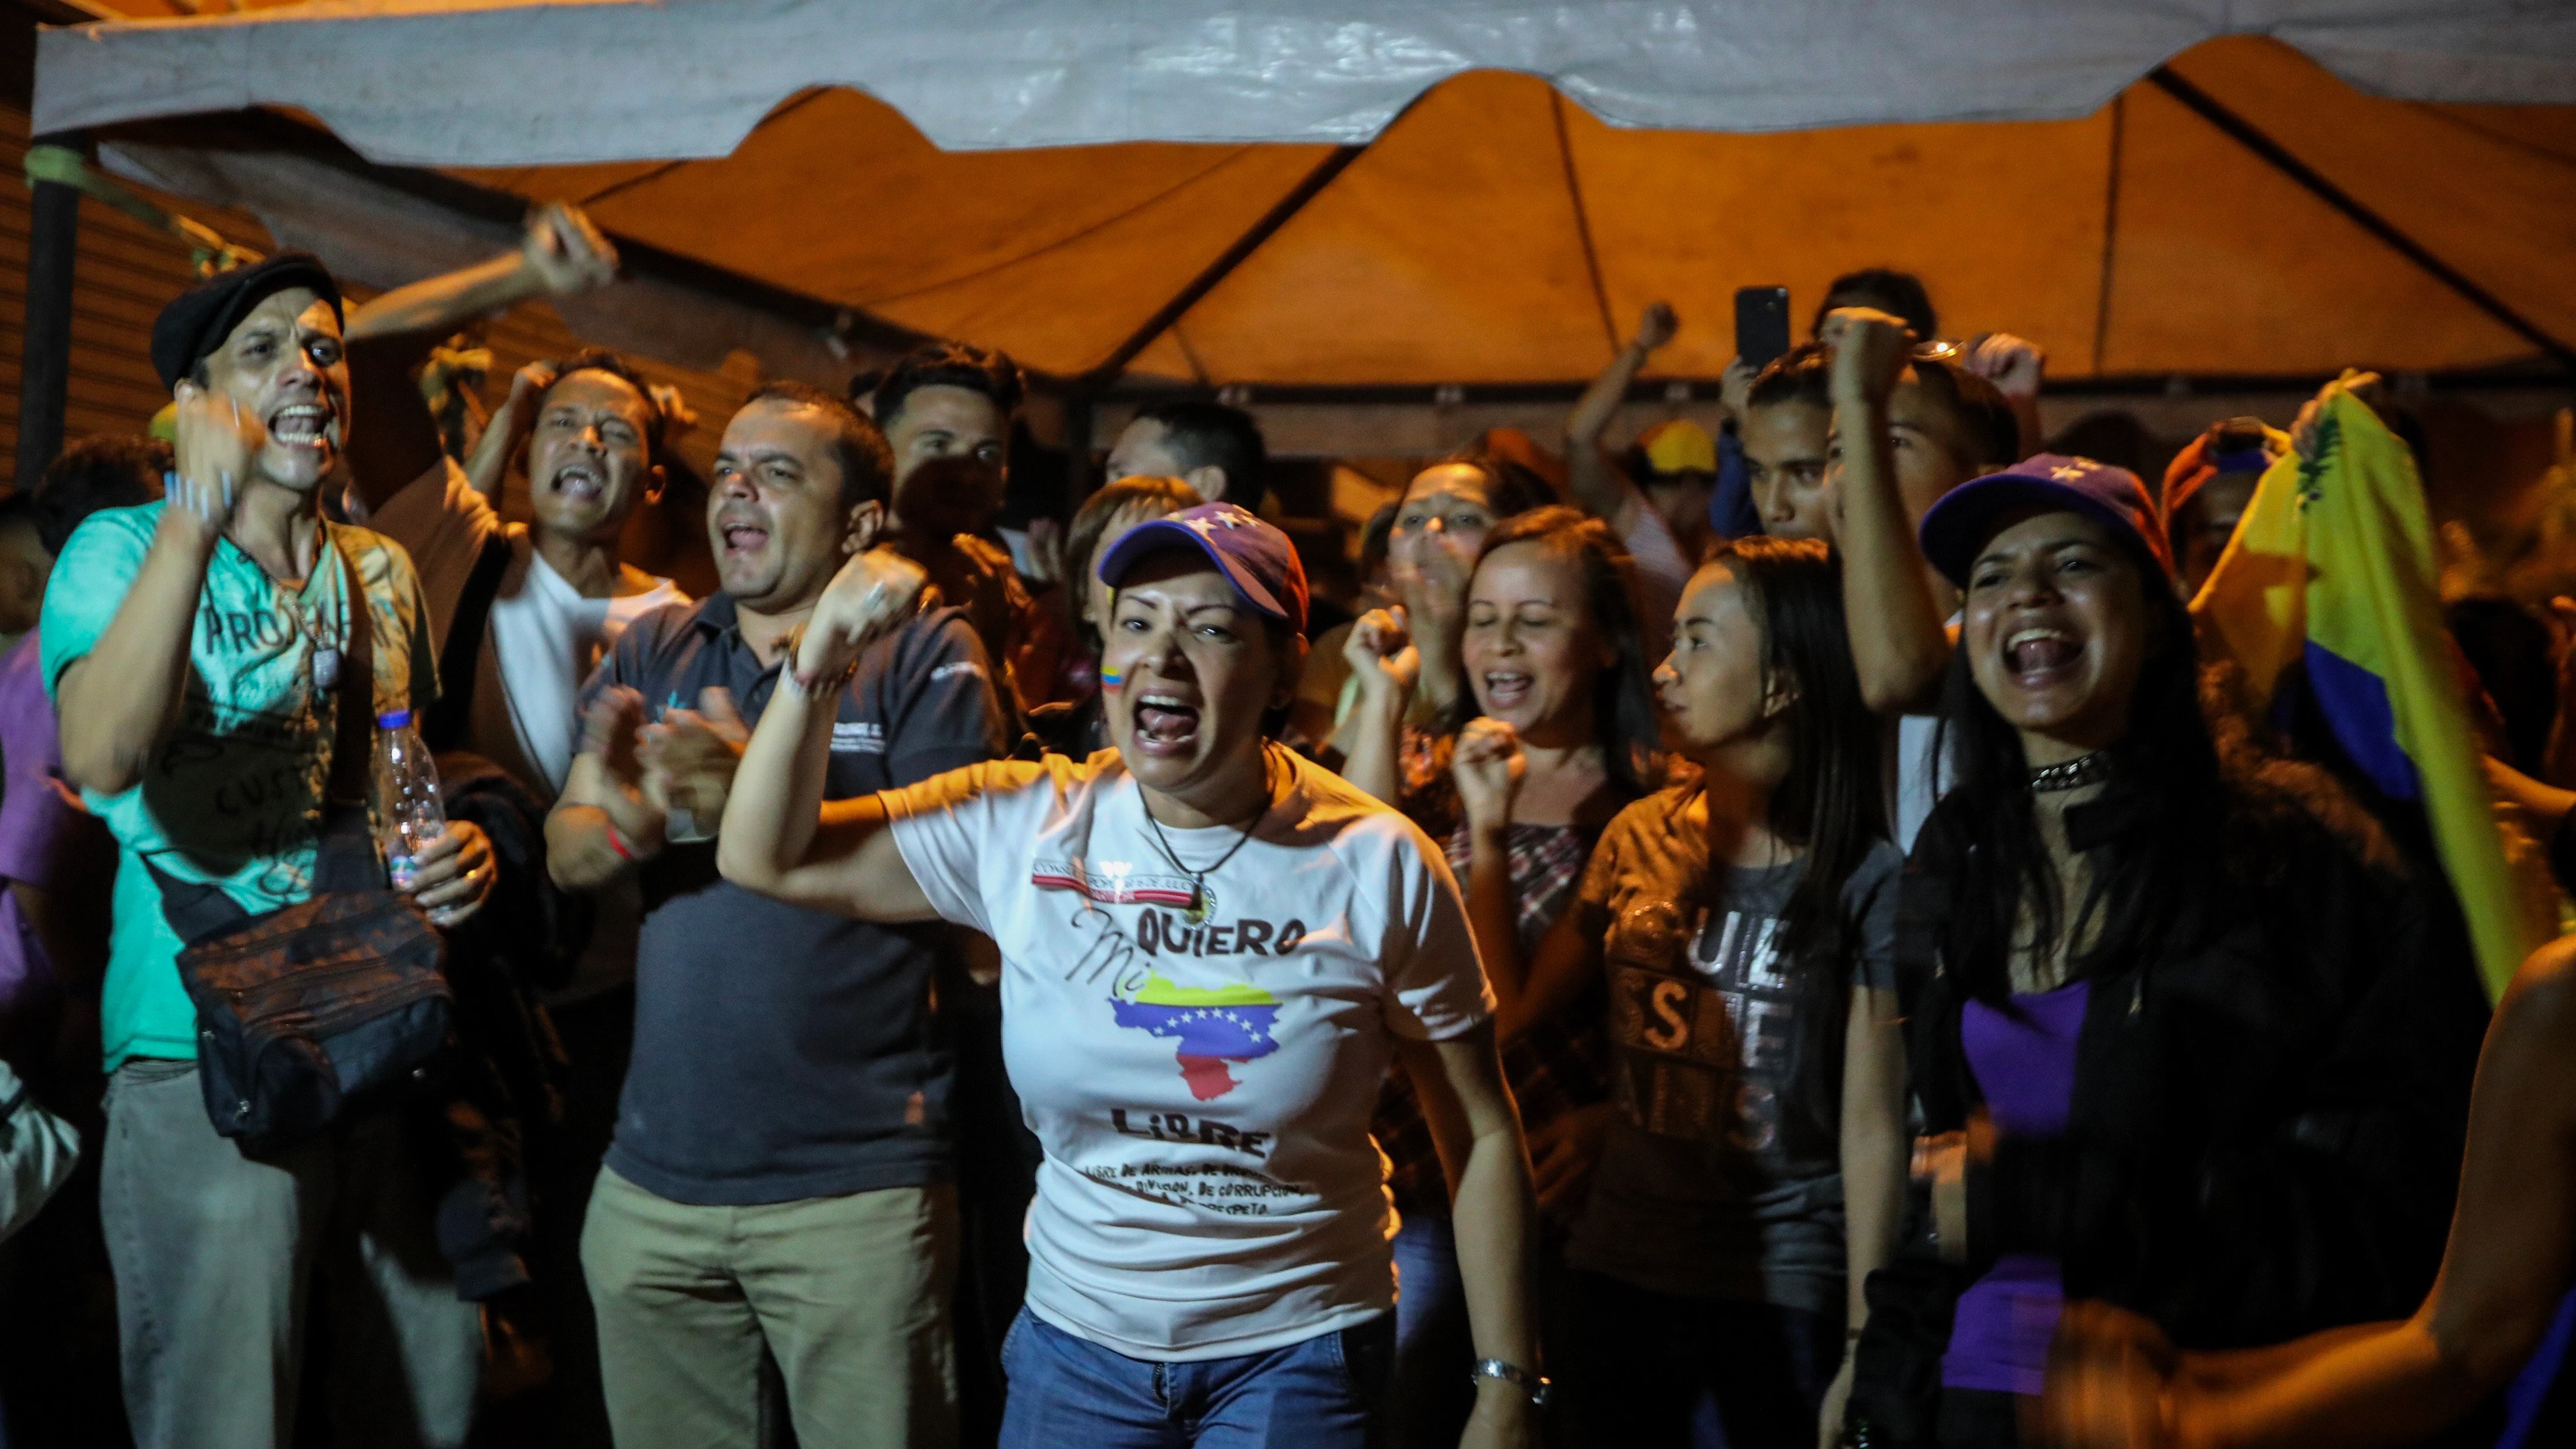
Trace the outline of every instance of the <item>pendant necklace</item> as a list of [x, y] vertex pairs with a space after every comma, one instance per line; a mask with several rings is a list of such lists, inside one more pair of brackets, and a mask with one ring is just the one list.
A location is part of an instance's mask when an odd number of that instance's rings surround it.
[[[294, 599], [289, 598], [281, 591], [276, 597], [290, 620], [312, 645], [310, 669], [315, 691], [328, 693], [338, 685], [341, 650], [336, 640], [327, 635]], [[349, 607], [363, 607], [360, 601], [352, 600]]]
[[1222, 868], [1251, 838], [1271, 808], [1272, 794], [1269, 748], [1266, 740], [1263, 745], [1263, 804], [1260, 811], [1243, 827], [1241, 836], [1214, 863], [1202, 870], [1189, 867], [1178, 857], [1140, 794], [1140, 808], [1161, 853], [1174, 868], [1192, 880], [1192, 894], [1186, 917], [1194, 924], [1205, 920], [1213, 912], [1214, 900], [1206, 885], [1206, 876]]

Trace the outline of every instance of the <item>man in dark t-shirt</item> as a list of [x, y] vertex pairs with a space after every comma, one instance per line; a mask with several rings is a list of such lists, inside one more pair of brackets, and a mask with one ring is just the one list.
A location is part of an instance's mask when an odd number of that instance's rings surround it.
[[[948, 1311], [958, 1231], [946, 1136], [951, 1065], [931, 1020], [942, 927], [880, 927], [755, 896], [719, 878], [713, 839], [742, 742], [784, 679], [792, 637], [843, 560], [877, 542], [892, 471], [882, 434], [837, 397], [782, 383], [756, 393], [729, 424], [717, 459], [708, 525], [724, 588], [701, 604], [661, 608], [634, 621], [582, 691], [584, 742], [548, 827], [551, 870], [566, 888], [594, 889], [633, 871], [646, 904], [638, 956], [635, 1045], [613, 1142], [584, 1226], [583, 1259], [599, 1321], [603, 1382], [620, 1448], [754, 1444], [757, 1359], [764, 1340], [781, 1367], [800, 1440], [812, 1445], [937, 1445], [953, 1441], [956, 1394]], [[921, 614], [872, 648], [839, 694], [826, 798], [841, 799], [899, 786], [999, 754], [1003, 745], [989, 662], [961, 611]]]

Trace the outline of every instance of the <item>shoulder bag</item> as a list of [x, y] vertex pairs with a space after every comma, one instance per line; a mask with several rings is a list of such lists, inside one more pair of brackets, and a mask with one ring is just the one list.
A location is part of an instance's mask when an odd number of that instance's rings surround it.
[[336, 685], [332, 754], [310, 898], [254, 916], [216, 885], [184, 882], [151, 865], [167, 919], [185, 944], [176, 964], [197, 1011], [200, 1081], [213, 1127], [254, 1154], [289, 1147], [422, 1078], [448, 1041], [454, 1016], [441, 934], [410, 899], [389, 889], [367, 820], [374, 722], [371, 608], [348, 555], [337, 545], [351, 636]]

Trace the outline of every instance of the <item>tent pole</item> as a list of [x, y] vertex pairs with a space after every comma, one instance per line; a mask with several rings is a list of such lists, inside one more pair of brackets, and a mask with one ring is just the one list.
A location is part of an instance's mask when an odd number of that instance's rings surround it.
[[[72, 186], [49, 180], [33, 180], [24, 296], [22, 368], [14, 482], [19, 489], [33, 488], [63, 447], [73, 306], [74, 264], [78, 238], [80, 192]], [[33, 144], [61, 146], [91, 155], [86, 139], [78, 136], [38, 137]]]
[[1570, 141], [1562, 93], [1551, 88], [1549, 94], [1557, 147], [1573, 217], [1610, 358], [1618, 357], [1625, 339], [1621, 336], [1612, 311]]
[[1115, 379], [1135, 357], [1217, 286], [1351, 164], [1366, 148], [1343, 144], [1334, 148], [1298, 183], [1176, 295], [1159, 308], [1099, 364], [1084, 374], [1093, 391]]
[[2097, 376], [2103, 371], [2114, 291], [2119, 194], [2124, 147], [2125, 97], [2115, 96], [2111, 105], [2109, 156], [2104, 208], [2103, 241], [2097, 288], [2097, 303], [2092, 352], [2092, 370]]
[[2161, 89], [2282, 174], [2385, 243], [2474, 306], [2564, 366], [2576, 371], [2576, 349], [2521, 315], [2508, 304], [2424, 247], [2414, 238], [2314, 169], [2261, 129], [2164, 65], [2148, 74]]

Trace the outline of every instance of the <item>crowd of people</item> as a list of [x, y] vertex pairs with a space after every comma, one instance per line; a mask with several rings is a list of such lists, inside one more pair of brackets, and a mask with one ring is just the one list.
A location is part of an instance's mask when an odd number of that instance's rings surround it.
[[[2317, 437], [2222, 419], [2156, 480], [2041, 446], [2038, 347], [2005, 334], [1949, 342], [1919, 280], [1883, 269], [1842, 277], [1786, 354], [1727, 370], [1719, 431], [1676, 420], [1615, 445], [1618, 406], [1679, 321], [1660, 305], [1569, 415], [1562, 456], [1502, 438], [1421, 469], [1364, 533], [1362, 597], [1326, 601], [1266, 503], [1262, 436], [1242, 411], [1197, 401], [1141, 410], [1070, 517], [999, 528], [1023, 380], [1002, 353], [950, 342], [831, 389], [772, 381], [723, 422], [701, 524], [719, 588], [698, 600], [624, 551], [676, 472], [684, 409], [621, 358], [596, 350], [522, 369], [476, 436], [443, 435], [412, 376], [435, 344], [483, 313], [613, 280], [615, 252], [576, 210], [545, 208], [516, 252], [352, 306], [320, 262], [292, 252], [215, 276], [161, 312], [149, 353], [175, 404], [169, 440], [90, 438], [0, 503], [0, 916], [8, 1224], [48, 1248], [16, 1269], [17, 1312], [72, 1312], [85, 1229], [110, 1269], [126, 1426], [144, 1449], [346, 1446], [1615, 1446], [2180, 1446], [2485, 1442], [2576, 1271], [2576, 954], [2545, 949], [2493, 1015], [2420, 815], [2212, 685], [2190, 610], [2266, 470]], [[2568, 717], [2491, 766], [2555, 859], [2576, 863], [2576, 779], [2551, 770]], [[405, 837], [388, 747], [434, 751], [444, 828]]]

